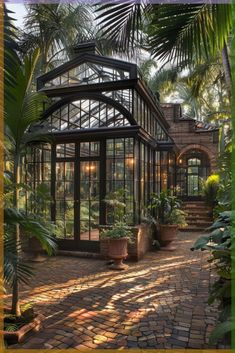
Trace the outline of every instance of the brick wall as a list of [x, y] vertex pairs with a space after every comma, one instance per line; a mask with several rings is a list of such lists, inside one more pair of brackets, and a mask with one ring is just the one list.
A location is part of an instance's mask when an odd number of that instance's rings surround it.
[[175, 143], [178, 150], [178, 157], [184, 150], [185, 152], [187, 148], [191, 149], [195, 148], [203, 150], [208, 155], [211, 165], [212, 171], [216, 169], [217, 165], [218, 151], [218, 131], [211, 131], [201, 132], [195, 128], [195, 120], [191, 119], [180, 120], [181, 113], [181, 109], [180, 104], [162, 104], [161, 106], [165, 117], [170, 126], [169, 131], [168, 129], [169, 134], [173, 139]]
[[[151, 246], [151, 234], [149, 225], [145, 224], [141, 224], [132, 228], [133, 236], [134, 239], [133, 242], [128, 244], [128, 259], [134, 261], [139, 261], [149, 250]], [[107, 239], [100, 239], [100, 253], [102, 257], [108, 259], [108, 246], [109, 240]], [[101, 225], [101, 229], [108, 228], [104, 226], [102, 227]]]

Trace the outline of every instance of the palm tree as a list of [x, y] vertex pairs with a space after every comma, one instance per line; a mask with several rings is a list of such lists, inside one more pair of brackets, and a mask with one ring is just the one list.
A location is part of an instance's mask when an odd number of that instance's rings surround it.
[[38, 64], [39, 67], [38, 74], [46, 72], [62, 61], [66, 56], [71, 54], [71, 47], [79, 42], [83, 41], [90, 37], [93, 28], [92, 15], [89, 6], [85, 6], [81, 3], [73, 4], [67, 4], [56, 3], [52, 4], [33, 4], [27, 6], [28, 13], [25, 22], [25, 26], [23, 32], [21, 33], [19, 45], [23, 53], [28, 53], [39, 47], [41, 52]]
[[10, 238], [12, 258], [13, 259], [12, 266], [7, 265], [8, 273], [7, 278], [13, 278], [12, 285], [12, 315], [21, 316], [19, 301], [19, 281], [22, 279], [19, 264], [20, 225], [27, 230], [31, 229], [37, 238], [43, 243], [45, 248], [49, 251], [55, 244], [49, 231], [34, 220], [23, 215], [19, 208], [19, 188], [21, 181], [20, 169], [21, 163], [21, 158], [25, 151], [26, 146], [31, 143], [37, 141], [42, 141], [46, 138], [45, 131], [35, 132], [30, 132], [29, 127], [40, 119], [45, 99], [45, 96], [41, 93], [33, 92], [31, 89], [32, 80], [37, 61], [40, 55], [40, 51], [36, 50], [32, 55], [25, 57], [24, 62], [20, 61], [16, 51], [14, 31], [8, 13], [5, 17], [5, 64], [4, 68], [5, 76], [5, 97], [4, 106], [5, 140], [6, 160], [10, 161], [11, 165], [13, 190], [12, 203], [12, 207], [5, 210], [5, 223], [10, 226], [11, 230]]
[[223, 59], [223, 67], [229, 94], [231, 94], [231, 69], [228, 54], [228, 44], [232, 26], [232, 13], [230, 4], [174, 4], [154, 5], [144, 2], [137, 4], [128, 1], [120, 4], [119, 2], [110, 4], [100, 5], [97, 10], [99, 14], [97, 17], [102, 30], [108, 39], [114, 39], [118, 44], [118, 49], [128, 51], [131, 45], [132, 49], [137, 41], [143, 38], [143, 34], [147, 34], [148, 41], [143, 45], [151, 50], [153, 57], [168, 62], [173, 62], [182, 68], [195, 65], [201, 62], [205, 56], [209, 58], [216, 56], [219, 51]]

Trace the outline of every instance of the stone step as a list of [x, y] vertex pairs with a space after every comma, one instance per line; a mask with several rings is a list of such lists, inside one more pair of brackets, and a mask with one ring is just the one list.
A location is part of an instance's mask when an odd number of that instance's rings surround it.
[[210, 217], [207, 215], [197, 215], [199, 214], [191, 215], [190, 214], [186, 216], [186, 219], [188, 222], [193, 221], [206, 221], [210, 222], [211, 221], [211, 217]]
[[201, 227], [207, 228], [211, 226], [212, 224], [212, 222], [187, 222], [188, 226], [191, 227], [192, 225], [192, 227], [196, 226], [194, 227], [198, 227], [203, 228]]
[[197, 202], [184, 202], [183, 205], [193, 207], [205, 207], [203, 206], [209, 207], [203, 202], [199, 202], [201, 203]]
[[196, 207], [192, 206], [183, 206], [182, 209], [187, 210], [195, 210], [202, 211], [204, 210], [211, 211], [210, 207], [204, 206], [194, 206]]
[[207, 233], [211, 231], [204, 228], [204, 227], [188, 226], [185, 228], [180, 228], [178, 229], [182, 232], [204, 232], [204, 233], [206, 232]]
[[192, 214], [205, 215], [205, 214], [208, 215], [212, 212], [210, 210], [202, 209], [198, 210], [200, 209], [186, 209], [182, 208], [183, 211], [189, 214], [190, 213]]

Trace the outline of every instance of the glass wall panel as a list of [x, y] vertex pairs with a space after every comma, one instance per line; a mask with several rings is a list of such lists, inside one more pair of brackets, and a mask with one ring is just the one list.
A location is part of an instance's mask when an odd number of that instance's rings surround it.
[[168, 154], [168, 188], [172, 190], [172, 192], [175, 192], [175, 173], [175, 162], [176, 164], [175, 158], [176, 160], [175, 153], [173, 151], [169, 151]]
[[[135, 163], [134, 156], [134, 142], [133, 138], [118, 138], [114, 139], [110, 139], [106, 140], [106, 199], [110, 199], [113, 198], [113, 193], [117, 192], [120, 199], [120, 201], [126, 203], [126, 220], [129, 224], [133, 224], [134, 220], [134, 199], [133, 195], [134, 191], [134, 167]], [[114, 208], [106, 207], [106, 223], [111, 224], [117, 220], [117, 209]]]
[[96, 141], [94, 142], [81, 142], [80, 145], [80, 157], [95, 157], [99, 156], [100, 152], [100, 143]]
[[129, 112], [132, 112], [132, 90], [130, 89], [127, 89], [123, 90], [107, 91], [103, 91], [102, 94], [116, 101], [126, 108]]
[[56, 163], [56, 170], [55, 177], [56, 175], [55, 190], [55, 221], [58, 227], [57, 233], [57, 237], [63, 239], [74, 239], [74, 161], [61, 161]]
[[161, 190], [166, 190], [168, 187], [168, 152], [166, 151], [162, 151], [160, 152], [161, 164]]
[[[26, 153], [24, 169], [25, 171], [25, 180], [29, 188], [25, 195], [27, 212], [40, 215], [47, 219], [50, 219], [51, 213], [50, 207], [51, 191], [51, 146], [48, 144], [39, 144], [38, 146], [28, 147]], [[30, 189], [33, 191], [35, 192], [31, 192]]]
[[80, 240], [84, 240], [99, 241], [99, 226], [100, 222], [99, 218], [100, 192], [100, 174], [99, 167], [100, 169], [99, 161], [81, 161], [80, 164]]
[[155, 191], [158, 195], [160, 193], [161, 189], [161, 173], [160, 156], [160, 151], [156, 151], [155, 154]]
[[157, 115], [151, 111], [151, 109], [141, 96], [140, 96], [136, 90], [134, 90], [134, 101], [133, 114], [134, 118], [141, 127], [143, 128], [158, 141], [168, 141], [168, 136], [161, 125], [161, 124], [158, 120]]
[[150, 194], [150, 188], [149, 181], [150, 175], [149, 154], [149, 146], [148, 146], [141, 142], [140, 145], [140, 162], [139, 160], [140, 166], [140, 217], [142, 217], [146, 216], [148, 203], [149, 202]]
[[45, 87], [62, 86], [66, 87], [70, 87], [76, 85], [83, 85], [100, 83], [105, 82], [110, 82], [128, 79], [130, 78], [130, 72], [117, 68], [115, 68], [96, 63], [91, 62], [87, 62], [81, 64], [78, 66], [45, 83]]
[[[85, 99], [87, 100], [78, 100], [70, 103], [57, 110], [50, 115], [47, 119], [49, 124], [49, 128], [52, 132], [59, 131], [82, 129], [106, 127], [130, 126], [129, 122], [117, 109], [110, 105], [100, 101]], [[42, 121], [41, 125], [45, 124]]]

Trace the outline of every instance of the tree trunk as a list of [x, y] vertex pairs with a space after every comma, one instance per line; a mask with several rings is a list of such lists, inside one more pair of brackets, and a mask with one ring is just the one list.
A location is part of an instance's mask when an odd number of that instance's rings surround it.
[[[20, 156], [16, 149], [15, 153], [14, 164], [14, 168], [13, 179], [15, 186], [13, 197], [13, 205], [17, 210], [19, 207], [19, 188], [18, 184], [20, 183], [20, 175], [19, 164]], [[12, 306], [11, 310], [12, 314], [17, 316], [17, 317], [21, 316], [21, 312], [19, 302], [19, 285], [17, 269], [16, 267], [15, 272], [15, 277], [13, 282], [12, 297]], [[19, 250], [20, 234], [19, 224], [16, 224], [14, 238], [15, 236], [15, 247], [14, 252], [16, 257], [18, 258], [19, 254]]]
[[232, 80], [231, 67], [228, 54], [227, 44], [225, 44], [222, 50], [222, 57], [223, 69], [225, 77], [225, 80], [229, 96], [230, 100], [231, 98], [232, 84]]

